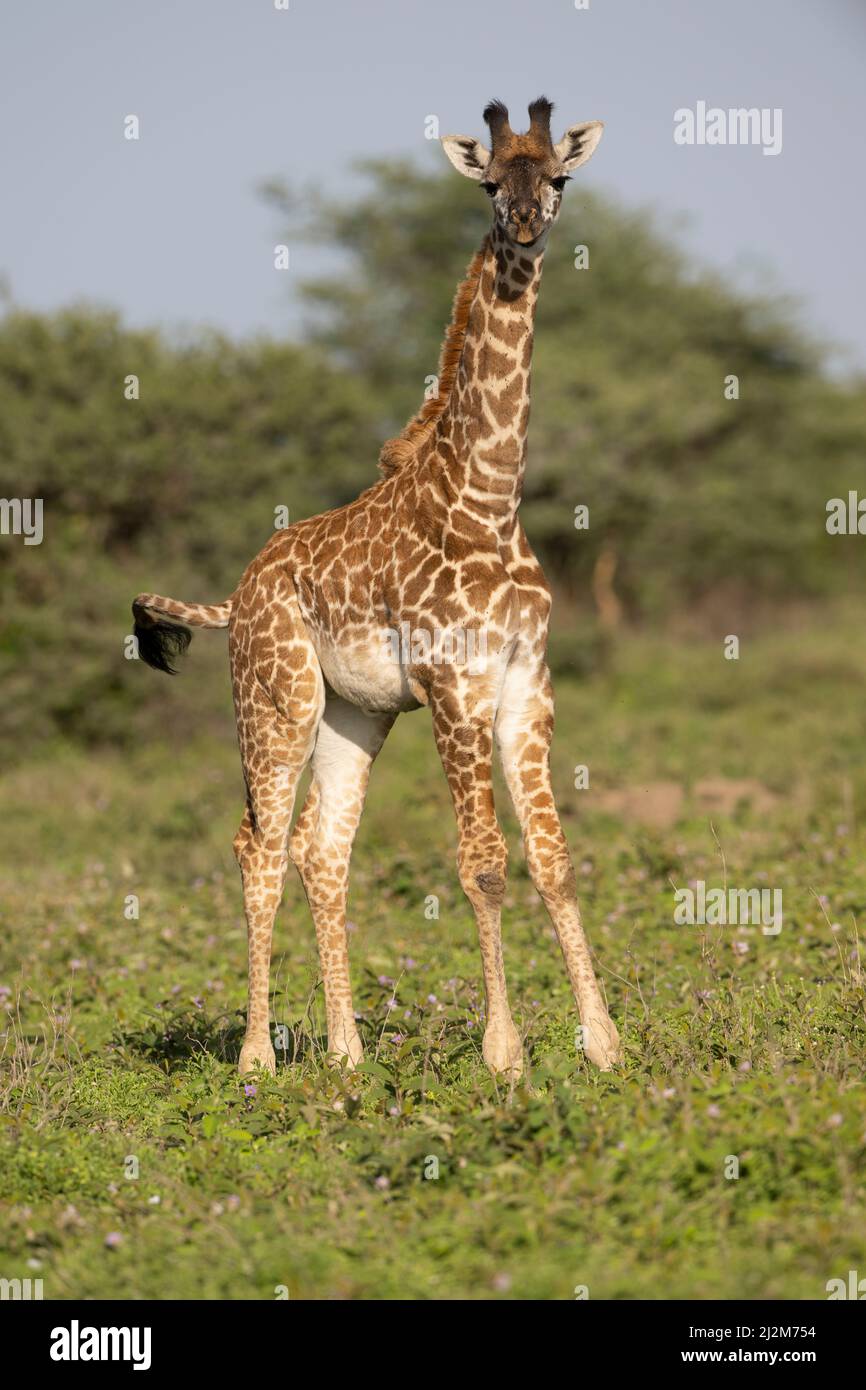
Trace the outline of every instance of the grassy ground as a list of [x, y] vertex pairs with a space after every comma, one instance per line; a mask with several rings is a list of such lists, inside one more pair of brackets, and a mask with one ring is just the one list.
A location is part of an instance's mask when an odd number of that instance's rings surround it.
[[[233, 1070], [242, 1024], [245, 954], [240, 888], [229, 844], [242, 806], [236, 754], [229, 736], [179, 751], [157, 741], [128, 757], [58, 755], [5, 776], [0, 1007], [8, 1009], [0, 1088], [0, 1276], [43, 1278], [46, 1298], [559, 1298], [705, 1298], [824, 1298], [827, 1279], [866, 1269], [866, 1015], [856, 927], [866, 900], [865, 650], [860, 625], [840, 619], [743, 645], [739, 661], [724, 661], [721, 646], [630, 640], [605, 671], [579, 683], [559, 678], [554, 773], [581, 886], [584, 915], [627, 1057], [615, 1076], [592, 1072], [575, 1052], [575, 1016], [554, 939], [524, 868], [511, 816], [502, 816], [514, 851], [505, 915], [506, 958], [514, 1010], [532, 1059], [527, 1083], [509, 1095], [488, 1078], [479, 1055], [483, 1017], [473, 925], [455, 878], [453, 823], [425, 712], [401, 719], [376, 768], [356, 852], [350, 908], [353, 969], [369, 1062], [348, 1078], [324, 1069], [313, 930], [293, 874], [275, 934], [273, 1016], [289, 1028], [288, 1056], [276, 1079], [245, 1088]], [[674, 889], [698, 878], [713, 886], [782, 888], [785, 920], [777, 937], [753, 927], [674, 926]], [[183, 679], [165, 687], [165, 710], [196, 698], [195, 644]], [[589, 765], [590, 789], [574, 790], [575, 765]]]

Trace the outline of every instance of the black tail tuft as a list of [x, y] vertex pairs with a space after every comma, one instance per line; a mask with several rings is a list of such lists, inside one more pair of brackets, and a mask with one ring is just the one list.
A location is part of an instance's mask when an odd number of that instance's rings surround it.
[[163, 621], [143, 621], [136, 616], [134, 633], [140, 658], [151, 667], [169, 674], [177, 674], [176, 668], [171, 664], [172, 660], [185, 653], [190, 643], [192, 634], [188, 628]]

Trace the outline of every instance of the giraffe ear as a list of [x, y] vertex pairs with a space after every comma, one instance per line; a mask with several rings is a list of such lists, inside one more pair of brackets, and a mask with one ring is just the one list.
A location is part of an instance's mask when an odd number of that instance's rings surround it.
[[575, 125], [567, 129], [562, 139], [555, 147], [555, 152], [566, 173], [570, 172], [588, 161], [594, 152], [602, 136], [605, 123], [598, 121], [592, 121]]
[[486, 147], [472, 137], [458, 136], [443, 136], [440, 140], [446, 154], [453, 165], [462, 175], [479, 182], [483, 177], [491, 156]]

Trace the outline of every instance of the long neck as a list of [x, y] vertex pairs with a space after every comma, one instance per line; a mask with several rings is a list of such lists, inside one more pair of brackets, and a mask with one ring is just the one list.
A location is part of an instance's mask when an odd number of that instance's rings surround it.
[[466, 510], [480, 519], [513, 520], [521, 497], [530, 401], [530, 370], [536, 305], [542, 270], [546, 235], [530, 249], [511, 244], [495, 226], [483, 244], [481, 271], [469, 314], [456, 380], [436, 429], [437, 451], [443, 459], [449, 478]]

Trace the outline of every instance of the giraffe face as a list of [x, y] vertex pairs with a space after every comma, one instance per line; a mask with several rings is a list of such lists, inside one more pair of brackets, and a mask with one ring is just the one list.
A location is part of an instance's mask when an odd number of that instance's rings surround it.
[[508, 158], [491, 158], [480, 184], [491, 200], [495, 221], [509, 239], [523, 246], [532, 246], [552, 225], [560, 210], [563, 189], [569, 176], [562, 171], [559, 161], [527, 153], [516, 153]]
[[532, 246], [550, 229], [559, 213], [563, 189], [573, 170], [588, 161], [598, 144], [604, 125], [596, 120], [569, 127], [560, 142], [554, 145], [550, 135], [551, 103], [540, 97], [529, 108], [530, 130], [518, 136], [510, 128], [507, 109], [499, 102], [491, 102], [483, 113], [491, 132], [491, 150], [472, 137], [448, 135], [441, 140], [446, 153], [460, 173], [480, 183], [491, 200], [495, 222], [508, 239], [522, 246]]

